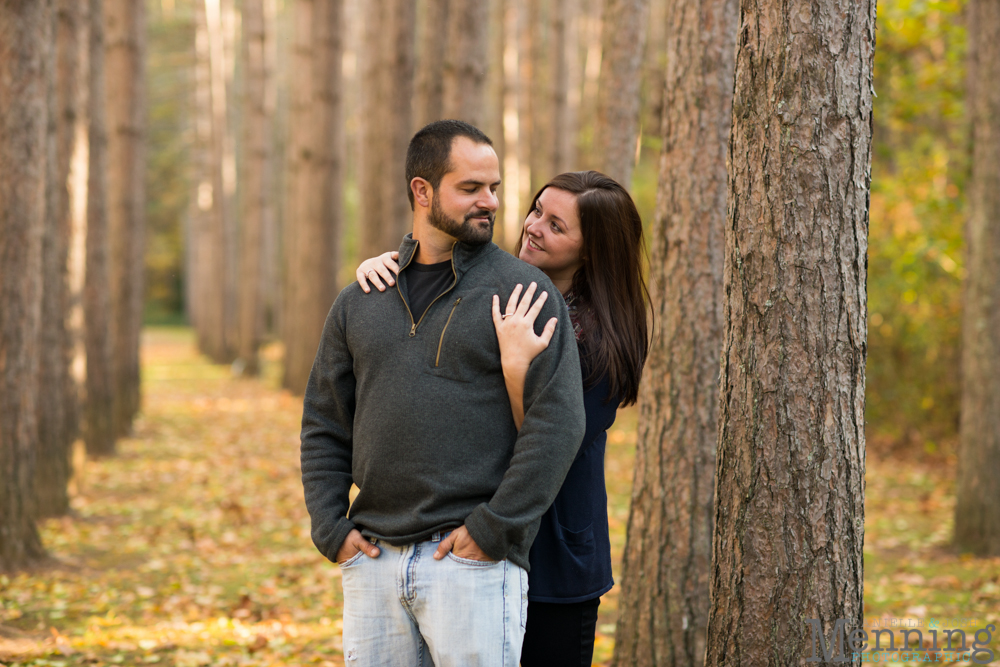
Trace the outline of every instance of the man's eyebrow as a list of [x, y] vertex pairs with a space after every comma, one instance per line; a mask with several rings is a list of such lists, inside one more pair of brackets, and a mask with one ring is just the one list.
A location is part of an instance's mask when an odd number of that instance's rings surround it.
[[[484, 182], [470, 179], [457, 183], [458, 187], [469, 185], [481, 186], [487, 184]], [[498, 180], [489, 185], [495, 186], [499, 186], [502, 181]]]

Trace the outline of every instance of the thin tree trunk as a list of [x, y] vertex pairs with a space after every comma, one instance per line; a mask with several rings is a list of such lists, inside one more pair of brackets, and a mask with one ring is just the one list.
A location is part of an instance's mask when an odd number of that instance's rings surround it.
[[445, 118], [444, 111], [444, 77], [446, 54], [448, 43], [443, 33], [449, 28], [449, 0], [422, 0], [417, 10], [417, 57], [419, 64], [416, 68], [415, 75], [414, 108], [414, 126], [417, 130], [431, 122]]
[[362, 159], [359, 182], [362, 238], [361, 256], [369, 257], [398, 248], [404, 234], [411, 230], [411, 217], [405, 181], [405, 154], [411, 135], [412, 120], [411, 101], [414, 83], [414, 6], [411, 0], [369, 0], [365, 5], [364, 82], [362, 109]]
[[35, 483], [38, 516], [58, 516], [69, 511], [68, 483], [71, 475], [71, 445], [76, 436], [77, 402], [75, 382], [70, 373], [72, 342], [67, 323], [70, 305], [68, 266], [70, 221], [68, 181], [75, 129], [80, 35], [80, 14], [76, 0], [58, 0], [58, 7], [53, 13], [54, 54], [53, 73], [49, 83], [49, 144], [47, 160], [45, 227], [42, 256], [43, 286], [40, 344], [39, 386], [46, 398], [37, 402], [38, 448]]
[[566, 151], [568, 144], [565, 136], [572, 130], [567, 123], [569, 107], [569, 66], [567, 49], [570, 15], [568, 11], [569, 0], [549, 0], [549, 32], [547, 61], [550, 96], [549, 109], [549, 127], [548, 142], [550, 146], [548, 153], [547, 179], [565, 170], [569, 166]]
[[263, 0], [243, 0], [243, 59], [244, 89], [243, 93], [244, 115], [241, 181], [240, 194], [242, 202], [240, 274], [239, 287], [239, 354], [245, 375], [257, 375], [259, 371], [258, 351], [263, 333], [263, 291], [262, 274], [264, 222], [270, 202], [270, 178], [269, 167], [271, 144], [270, 118], [266, 104], [268, 82], [267, 51], [269, 47], [268, 28], [265, 20]]
[[[284, 387], [298, 394], [304, 392], [326, 315], [336, 296], [336, 276], [339, 266], [342, 207], [343, 151], [341, 80], [343, 0], [299, 0], [296, 4], [296, 55], [292, 118], [290, 187], [287, 198], [289, 207], [286, 217], [286, 262], [288, 281], [286, 295]], [[403, 179], [392, 183], [399, 189]]]
[[640, 90], [642, 58], [646, 39], [649, 0], [607, 0], [603, 16], [601, 68], [600, 72], [594, 154], [597, 159], [598, 169], [626, 187], [630, 187], [632, 170], [634, 166], [640, 109]]
[[1000, 4], [991, 1], [971, 0], [967, 8], [969, 40], [968, 105], [972, 136], [972, 176], [969, 191], [969, 214], [966, 233], [967, 258], [963, 316], [961, 438], [955, 520], [955, 540], [961, 549], [983, 556], [1000, 556], [1000, 261], [1000, 160], [1000, 50]]
[[[503, 150], [503, 188], [504, 212], [502, 217], [498, 215], [497, 220], [502, 222], [504, 244], [506, 249], [512, 251], [516, 239], [520, 237], [522, 219], [521, 202], [522, 191], [527, 190], [521, 182], [522, 163], [521, 158], [522, 144], [519, 111], [521, 106], [522, 84], [520, 80], [520, 64], [519, 31], [520, 9], [515, 3], [506, 3], [501, 0], [494, 0], [503, 9], [503, 69], [504, 87], [502, 104]], [[494, 138], [495, 144], [499, 138]]]
[[[536, 74], [539, 46], [541, 13], [540, 0], [527, 0], [515, 5], [517, 14], [517, 39], [518, 77], [517, 115], [518, 123], [517, 161], [519, 166], [518, 184], [519, 188], [518, 198], [519, 202], [526, 205], [535, 190], [536, 181], [541, 177], [534, 172], [533, 151], [535, 140], [540, 135], [536, 127], [539, 122], [539, 117], [536, 91], [542, 89], [540, 82], [535, 79]], [[522, 220], [527, 211], [519, 211], [519, 216]]]
[[713, 560], [706, 665], [798, 665], [812, 654], [812, 618], [828, 641], [837, 621], [844, 618], [848, 634], [863, 625], [864, 421], [867, 244], [872, 118], [872, 71], [875, 40], [875, 2], [852, 5], [849, 12], [835, 0], [788, 3], [742, 1], [736, 60], [724, 277], [725, 299]]
[[36, 415], [42, 280], [42, 232], [44, 224], [48, 110], [47, 90], [52, 42], [51, 2], [0, 1], [0, 203], [0, 330], [0, 571], [25, 567], [45, 557], [34, 521], [34, 481], [37, 432]]
[[140, 378], [139, 345], [142, 320], [144, 273], [145, 179], [145, 4], [138, 0], [108, 0], [105, 10], [106, 101], [108, 136], [108, 220], [110, 247], [110, 268], [113, 353], [114, 429], [116, 436], [128, 435], [140, 406]]
[[486, 83], [489, 52], [486, 47], [489, 43], [490, 9], [489, 0], [450, 0], [447, 28], [447, 47], [443, 85], [443, 105], [445, 117], [462, 120], [478, 127], [482, 126], [485, 119]]
[[194, 3], [195, 60], [194, 77], [193, 180], [194, 186], [191, 199], [189, 231], [186, 242], [190, 270], [187, 276], [188, 306], [189, 317], [197, 332], [197, 344], [200, 351], [205, 352], [212, 344], [207, 314], [211, 275], [212, 247], [213, 238], [211, 233], [214, 196], [211, 163], [212, 128], [210, 52], [205, 3], [199, 0]]
[[[505, 18], [505, 2], [501, 0], [489, 0], [489, 19], [487, 71], [485, 103], [481, 128], [493, 141], [493, 146], [503, 171], [506, 157], [506, 148], [504, 134], [504, 125], [505, 91], [506, 83], [504, 65], [506, 29]], [[501, 247], [507, 247], [507, 242], [503, 221], [506, 213], [505, 200], [500, 196], [493, 241]]]
[[224, 174], [226, 117], [226, 96], [222, 12], [220, 0], [204, 0], [204, 49], [208, 58], [208, 86], [209, 122], [206, 135], [209, 141], [207, 149], [207, 173], [199, 192], [200, 206], [204, 212], [204, 242], [199, 251], [203, 283], [201, 289], [204, 302], [201, 314], [201, 350], [215, 362], [227, 363], [233, 360], [227, 345], [227, 305], [226, 194]]
[[109, 456], [115, 454], [115, 436], [113, 426], [113, 390], [112, 351], [114, 347], [111, 305], [107, 200], [108, 194], [108, 164], [105, 107], [103, 0], [90, 0], [89, 63], [89, 130], [88, 134], [89, 154], [87, 201], [86, 268], [84, 293], [85, 342], [87, 365], [85, 438], [88, 450], [93, 456]]
[[615, 665], [667, 665], [692, 667], [703, 664], [707, 623], [716, 443], [718, 423], [718, 361], [722, 343], [722, 277], [727, 188], [726, 156], [732, 119], [734, 50], [738, 12], [738, 0], [669, 1], [665, 18], [669, 68], [665, 74], [666, 101], [661, 122], [662, 151], [650, 273], [651, 298], [659, 330], [652, 343], [640, 395], [639, 433], [631, 510], [628, 525], [615, 646]]

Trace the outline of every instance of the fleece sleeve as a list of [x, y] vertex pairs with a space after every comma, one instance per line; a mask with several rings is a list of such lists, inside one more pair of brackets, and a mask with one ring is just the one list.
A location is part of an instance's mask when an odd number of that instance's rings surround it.
[[[466, 520], [465, 525], [477, 545], [490, 557], [497, 560], [506, 558], [513, 545], [534, 539], [530, 531], [537, 530], [537, 521], [553, 502], [582, 442], [586, 423], [579, 356], [569, 315], [561, 299], [550, 299], [536, 321], [541, 326], [552, 316], [558, 316], [556, 332], [548, 347], [531, 362], [525, 381], [524, 395], [525, 417], [517, 438], [512, 459], [500, 485], [490, 501], [477, 506]], [[547, 292], [558, 294], [554, 287], [547, 285]]]
[[314, 544], [328, 560], [335, 561], [337, 551], [354, 525], [347, 517], [350, 502], [349, 497], [352, 481], [353, 424], [355, 408], [355, 379], [352, 356], [348, 348], [345, 333], [345, 315], [341, 304], [335, 303], [327, 318], [305, 393], [301, 431], [301, 466], [305, 500], [311, 519], [311, 533]]

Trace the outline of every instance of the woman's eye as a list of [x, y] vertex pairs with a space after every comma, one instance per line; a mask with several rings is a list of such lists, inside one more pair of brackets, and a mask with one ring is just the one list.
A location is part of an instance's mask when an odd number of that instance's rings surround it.
[[557, 232], [561, 231], [557, 224], [554, 221], [550, 223], [550, 225], [553, 231]]

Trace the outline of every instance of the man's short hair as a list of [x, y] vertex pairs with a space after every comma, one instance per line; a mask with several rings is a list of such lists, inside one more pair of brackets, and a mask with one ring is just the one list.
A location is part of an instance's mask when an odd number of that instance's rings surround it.
[[417, 132], [410, 141], [407, 152], [405, 170], [408, 196], [412, 211], [415, 206], [414, 196], [410, 184], [415, 177], [420, 177], [429, 182], [436, 191], [444, 175], [452, 169], [450, 155], [453, 141], [457, 137], [465, 137], [478, 144], [493, 145], [491, 139], [477, 128], [470, 124], [459, 120], [441, 120], [430, 123]]

